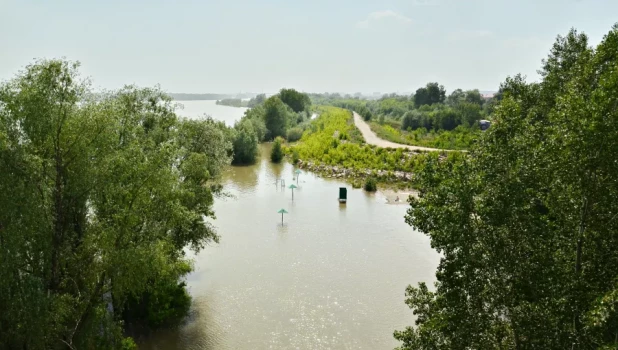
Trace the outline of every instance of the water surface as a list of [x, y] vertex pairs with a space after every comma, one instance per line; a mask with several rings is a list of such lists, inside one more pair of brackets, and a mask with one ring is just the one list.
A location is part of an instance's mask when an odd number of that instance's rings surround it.
[[178, 115], [190, 118], [197, 119], [203, 118], [206, 115], [213, 117], [215, 119], [224, 121], [229, 126], [233, 126], [235, 121], [240, 120], [248, 108], [240, 107], [239, 108], [220, 105], [216, 105], [216, 100], [194, 100], [190, 101], [176, 101], [180, 107], [177, 111]]
[[[430, 247], [428, 238], [404, 223], [407, 204], [387, 204], [383, 194], [370, 194], [340, 182], [320, 178], [303, 170], [292, 200], [291, 189], [274, 185], [277, 178], [283, 178], [288, 186], [294, 182], [294, 167], [289, 164], [274, 165], [268, 160], [270, 145], [262, 145], [262, 159], [254, 166], [230, 167], [223, 177], [225, 189], [234, 197], [217, 199], [215, 206], [217, 218], [214, 222], [221, 237], [221, 243], [207, 247], [195, 257], [195, 271], [186, 279], [193, 299], [192, 315], [185, 325], [176, 330], [160, 332], [141, 344], [145, 349], [389, 349], [399, 345], [392, 337], [393, 331], [413, 324], [413, 313], [403, 302], [406, 285], [424, 281], [432, 284], [439, 257]], [[341, 206], [337, 200], [339, 186], [348, 186], [348, 203]], [[283, 226], [277, 210], [286, 209]]]

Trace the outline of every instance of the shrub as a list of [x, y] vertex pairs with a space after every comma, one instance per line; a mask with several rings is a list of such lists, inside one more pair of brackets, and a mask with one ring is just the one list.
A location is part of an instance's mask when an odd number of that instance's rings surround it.
[[258, 154], [258, 137], [254, 129], [253, 124], [250, 120], [245, 119], [237, 123], [235, 127], [236, 131], [233, 143], [234, 156], [233, 161], [234, 164], [251, 164], [255, 162]]
[[289, 142], [293, 142], [297, 141], [301, 138], [303, 133], [302, 129], [298, 127], [294, 127], [294, 128], [289, 129], [287, 133], [287, 141]]
[[364, 187], [365, 191], [372, 192], [378, 191], [377, 190], [377, 182], [375, 178], [373, 177], [368, 177], [365, 182]]
[[137, 350], [138, 348], [135, 342], [132, 337], [124, 337], [121, 344], [121, 349], [124, 350]]
[[275, 163], [279, 163], [283, 158], [283, 154], [281, 138], [279, 138], [279, 137], [275, 139], [272, 149], [271, 154], [271, 161]]
[[293, 149], [292, 152], [292, 160], [293, 164], [299, 163], [298, 162], [300, 158], [299, 159], [299, 154], [297, 150], [295, 149]]

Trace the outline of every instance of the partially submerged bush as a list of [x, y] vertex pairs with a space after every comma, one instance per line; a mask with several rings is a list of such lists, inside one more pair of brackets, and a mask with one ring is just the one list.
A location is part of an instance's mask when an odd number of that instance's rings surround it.
[[368, 177], [365, 182], [364, 187], [365, 191], [372, 192], [378, 191], [377, 190], [377, 180], [373, 177]]

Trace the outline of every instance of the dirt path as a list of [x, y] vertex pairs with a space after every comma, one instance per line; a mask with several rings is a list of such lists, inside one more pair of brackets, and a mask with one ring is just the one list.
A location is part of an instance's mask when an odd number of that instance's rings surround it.
[[400, 144], [388, 141], [380, 138], [371, 130], [369, 126], [357, 112], [353, 112], [355, 125], [361, 132], [366, 143], [380, 147], [387, 148], [385, 147], [396, 148], [406, 148], [410, 150], [417, 151], [452, 151], [450, 150], [446, 150], [419, 146], [415, 146]]

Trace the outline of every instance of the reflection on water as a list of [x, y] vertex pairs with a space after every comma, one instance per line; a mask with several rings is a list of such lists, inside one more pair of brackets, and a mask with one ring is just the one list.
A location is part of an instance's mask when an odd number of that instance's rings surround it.
[[[413, 315], [404, 303], [405, 286], [422, 281], [432, 284], [439, 257], [430, 247], [427, 237], [411, 229], [404, 221], [406, 205], [388, 205], [381, 193], [369, 194], [338, 181], [322, 179], [303, 171], [292, 202], [290, 189], [275, 187], [275, 180], [280, 177], [291, 185], [295, 170], [291, 164], [274, 165], [269, 160], [269, 145], [261, 146], [262, 158], [257, 165], [246, 167], [234, 167], [224, 174], [224, 187], [234, 198], [218, 199], [215, 206], [217, 218], [215, 223], [221, 236], [221, 244], [208, 247], [197, 255], [195, 261], [196, 271], [188, 277], [189, 290], [194, 299], [192, 317], [178, 330], [161, 332], [142, 342], [140, 349], [383, 349], [398, 346], [392, 335], [393, 331], [413, 324]], [[348, 203], [340, 204], [337, 199], [339, 186], [348, 186]], [[286, 208], [283, 226], [277, 210]]]

